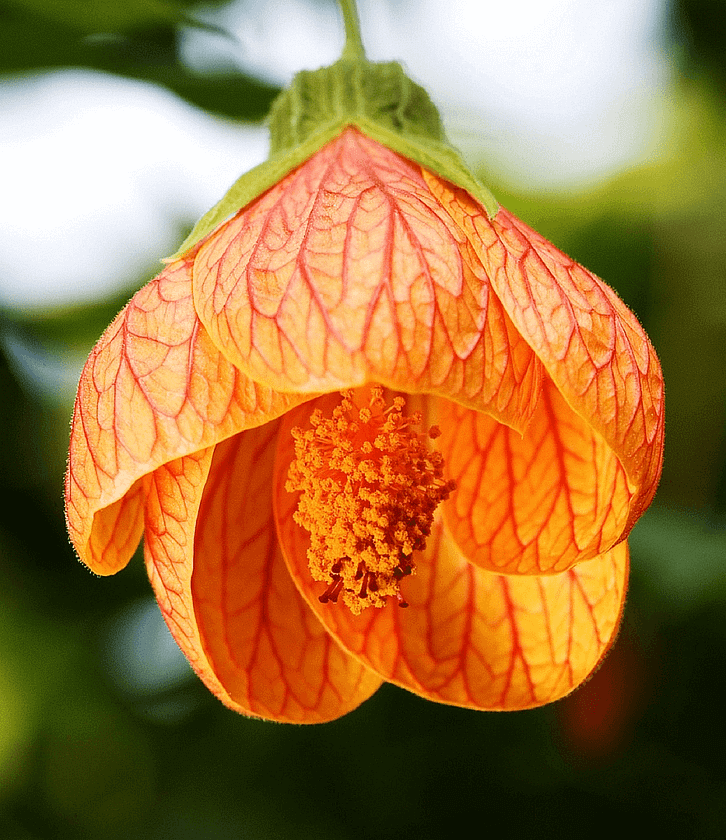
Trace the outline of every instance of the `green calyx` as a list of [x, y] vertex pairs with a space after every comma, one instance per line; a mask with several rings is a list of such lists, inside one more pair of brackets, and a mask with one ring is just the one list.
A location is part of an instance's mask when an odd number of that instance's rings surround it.
[[296, 75], [290, 87], [281, 93], [272, 105], [269, 121], [271, 143], [269, 159], [240, 177], [219, 203], [201, 218], [174, 257], [181, 256], [220, 224], [281, 180], [349, 126], [357, 127], [365, 135], [469, 192], [493, 217], [499, 208], [493, 196], [471, 173], [457, 152], [446, 140], [438, 112], [424, 89], [409, 79], [398, 62], [373, 63], [361, 58], [344, 57], [332, 65], [315, 71], [303, 71]]
[[270, 113], [271, 155], [282, 153], [304, 144], [317, 135], [352, 124], [360, 126], [368, 123], [399, 135], [437, 142], [445, 141], [439, 114], [425, 90], [410, 80], [399, 63], [372, 63], [365, 60], [343, 58], [332, 65], [315, 71], [303, 71], [297, 74], [290, 87], [275, 100]]

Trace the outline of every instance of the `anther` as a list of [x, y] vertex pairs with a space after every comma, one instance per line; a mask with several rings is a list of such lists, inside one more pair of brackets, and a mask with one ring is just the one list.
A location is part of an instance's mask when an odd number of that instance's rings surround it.
[[344, 580], [338, 576], [334, 576], [333, 579], [323, 594], [317, 599], [322, 603], [329, 603], [327, 602], [337, 603], [338, 598], [343, 587]]
[[398, 580], [413, 573], [413, 564], [407, 557], [401, 557], [398, 565], [393, 569], [393, 574]]
[[357, 596], [361, 599], [367, 598], [367, 589], [370, 572], [366, 572], [363, 576], [362, 583], [360, 589]]
[[415, 552], [424, 550], [436, 508], [456, 486], [444, 477], [443, 456], [427, 447], [440, 431], [434, 426], [426, 433], [418, 433], [421, 415], [404, 416], [405, 399], [399, 395], [386, 407], [382, 387], [372, 386], [367, 406], [356, 406], [352, 392], [343, 392], [341, 402], [327, 418], [317, 409], [311, 413], [309, 430], [294, 429], [295, 457], [289, 468], [286, 490], [300, 494], [294, 520], [311, 533], [308, 560], [312, 577], [327, 586], [319, 601], [336, 603], [339, 595], [355, 615], [368, 606], [384, 607], [388, 598], [395, 598], [399, 606], [408, 606], [399, 589], [401, 580], [415, 572]]

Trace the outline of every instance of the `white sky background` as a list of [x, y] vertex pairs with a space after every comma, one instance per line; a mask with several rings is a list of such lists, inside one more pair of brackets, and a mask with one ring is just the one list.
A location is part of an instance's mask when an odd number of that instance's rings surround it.
[[[263, 128], [235, 125], [198, 111], [166, 91], [145, 84], [90, 72], [66, 71], [0, 83], [0, 305], [21, 310], [71, 304], [110, 294], [177, 247], [181, 230], [214, 204], [238, 176], [265, 158], [267, 139]], [[482, 161], [517, 184], [538, 188], [563, 188], [591, 183], [657, 154], [659, 114], [669, 72], [658, 42], [667, 0], [416, 0], [360, 0], [363, 36], [370, 59], [400, 59], [440, 107], [451, 138], [471, 162]], [[237, 66], [272, 81], [286, 83], [297, 70], [328, 64], [338, 57], [344, 36], [335, 6], [296, 0], [256, 0], [237, 3], [207, 18], [229, 31], [233, 38], [190, 30], [183, 41], [183, 59], [194, 69]]]

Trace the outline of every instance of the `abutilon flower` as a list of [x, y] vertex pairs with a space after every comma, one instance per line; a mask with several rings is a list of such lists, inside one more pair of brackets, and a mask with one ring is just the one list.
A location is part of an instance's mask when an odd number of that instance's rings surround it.
[[621, 616], [628, 574], [627, 534], [652, 499], [662, 466], [663, 384], [657, 357], [638, 321], [609, 287], [495, 202], [445, 143], [433, 105], [395, 64], [374, 65], [345, 58], [329, 69], [300, 75], [272, 112], [272, 158], [240, 181], [198, 226], [164, 271], [136, 294], [99, 341], [82, 372], [73, 419], [66, 487], [67, 527], [82, 562], [101, 575], [114, 574], [128, 562], [142, 537], [149, 576], [168, 627], [200, 677], [227, 706], [249, 715], [289, 722], [326, 722], [354, 709], [386, 680], [435, 701], [478, 709], [513, 710], [545, 704], [570, 692], [592, 672], [611, 644]]

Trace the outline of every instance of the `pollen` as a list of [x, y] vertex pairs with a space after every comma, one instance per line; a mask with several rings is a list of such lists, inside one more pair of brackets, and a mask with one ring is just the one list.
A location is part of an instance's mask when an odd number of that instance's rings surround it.
[[369, 606], [383, 607], [391, 597], [402, 607], [408, 606], [400, 591], [401, 580], [415, 571], [414, 553], [425, 548], [437, 506], [449, 496], [456, 483], [443, 479], [444, 458], [428, 444], [441, 433], [435, 425], [425, 435], [417, 431], [422, 421], [421, 414], [403, 415], [404, 398], [397, 395], [387, 407], [381, 386], [372, 387], [368, 404], [359, 408], [351, 391], [343, 391], [342, 400], [328, 418], [319, 410], [312, 411], [309, 430], [292, 429], [296, 455], [289, 468], [286, 491], [301, 493], [294, 520], [311, 534], [308, 561], [312, 578], [327, 586], [318, 599], [323, 603], [337, 603], [340, 598], [355, 615]]

